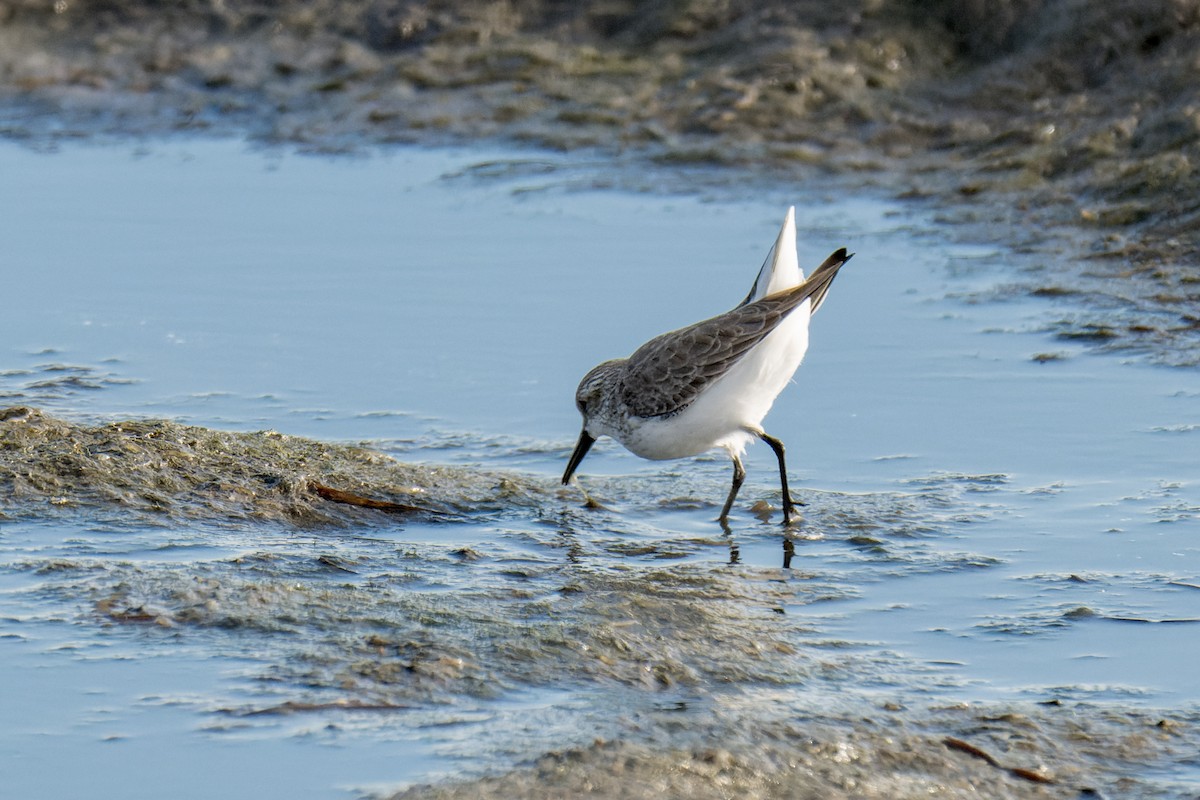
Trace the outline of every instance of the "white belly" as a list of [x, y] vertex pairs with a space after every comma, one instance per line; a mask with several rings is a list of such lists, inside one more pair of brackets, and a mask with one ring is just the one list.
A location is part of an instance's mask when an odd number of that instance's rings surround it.
[[655, 460], [672, 459], [697, 455], [720, 445], [733, 453], [742, 453], [772, 406], [775, 399], [790, 380], [804, 357], [808, 343], [809, 303], [805, 300], [770, 334], [717, 381], [709, 385], [687, 409], [671, 417], [638, 420], [618, 437], [625, 447], [640, 457]]

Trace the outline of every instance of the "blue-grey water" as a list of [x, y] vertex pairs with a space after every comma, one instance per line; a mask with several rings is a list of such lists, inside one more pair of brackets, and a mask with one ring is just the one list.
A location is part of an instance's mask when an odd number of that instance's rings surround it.
[[[765, 423], [787, 445], [795, 487], [816, 520], [796, 541], [793, 571], [838, 576], [831, 601], [783, 609], [812, 625], [813, 639], [886, 655], [884, 672], [859, 680], [857, 691], [966, 700], [1070, 698], [1184, 710], [1200, 702], [1200, 543], [1200, 374], [1089, 351], [1087, 342], [1051, 339], [1046, 322], [1072, 313], [1069, 303], [1000, 291], [1031, 258], [941, 235], [926, 211], [883, 197], [841, 197], [812, 184], [692, 195], [608, 188], [605, 164], [534, 152], [406, 149], [337, 160], [222, 142], [189, 141], [136, 146], [66, 146], [48, 153], [0, 145], [0, 406], [23, 404], [77, 420], [162, 416], [195, 425], [367, 443], [402, 460], [474, 465], [556, 479], [580, 426], [572, 397], [579, 376], [600, 360], [627, 354], [652, 335], [725, 310], [745, 294], [789, 204], [796, 204], [802, 265], [812, 266], [839, 245], [856, 252], [814, 322], [809, 357]], [[120, 567], [326, 550], [364, 559], [382, 548], [471, 548], [515, 558], [540, 521], [454, 526], [422, 524], [316, 536], [225, 525], [121, 529], [110, 521], [6, 519], [0, 514], [0, 768], [11, 796], [340, 797], [455, 771], [459, 759], [505, 763], [504, 731], [518, 729], [530, 749], [569, 737], [576, 709], [616, 698], [618, 689], [526, 688], [457, 704], [451, 714], [230, 717], [223, 711], [254, 704], [278, 651], [258, 653], [252, 632], [214, 628], [163, 633], [103, 622], [53, 569], [56, 558]], [[637, 541], [679, 538], [677, 561], [720, 566], [732, 555], [709, 506], [654, 500], [725, 492], [729, 467], [723, 456], [651, 465], [603, 441], [580, 469], [584, 485], [604, 486], [605, 476], [645, 476], [644, 497], [597, 512], [597, 546], [580, 533], [586, 557], [605, 568], [637, 562]], [[749, 478], [732, 526], [741, 565], [774, 576], [782, 560], [778, 530], [748, 510], [776, 490], [773, 456], [760, 445], [747, 458]], [[821, 507], [853, 507], [855, 498], [897, 497], [922, 507], [923, 528], [893, 539], [881, 519], [882, 550], [841, 536]], [[452, 564], [422, 580], [458, 592], [475, 579]]]

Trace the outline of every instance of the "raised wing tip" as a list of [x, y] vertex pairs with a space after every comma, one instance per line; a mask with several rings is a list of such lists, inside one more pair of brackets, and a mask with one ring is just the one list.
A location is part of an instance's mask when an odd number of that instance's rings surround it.
[[840, 265], [851, 259], [856, 254], [848, 252], [846, 248], [840, 248], [832, 253], [827, 260], [826, 263], [831, 264], [836, 263]]

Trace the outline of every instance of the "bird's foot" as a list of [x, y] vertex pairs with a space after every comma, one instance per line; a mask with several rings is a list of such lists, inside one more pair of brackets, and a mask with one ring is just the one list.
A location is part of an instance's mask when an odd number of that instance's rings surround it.
[[808, 504], [788, 496], [783, 504], [783, 524], [787, 527], [795, 527], [800, 525], [801, 517], [797, 512], [797, 508], [803, 508]]

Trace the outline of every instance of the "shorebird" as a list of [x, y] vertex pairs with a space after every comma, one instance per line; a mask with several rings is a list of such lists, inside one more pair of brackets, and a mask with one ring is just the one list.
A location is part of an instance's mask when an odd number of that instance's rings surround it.
[[760, 424], [800, 364], [807, 350], [809, 319], [822, 303], [838, 270], [852, 257], [844, 248], [837, 250], [805, 280], [797, 262], [794, 208], [789, 208], [780, 233], [745, 299], [729, 312], [650, 339], [627, 358], [605, 361], [586, 374], [576, 391], [576, 404], [583, 418], [583, 428], [561, 480], [566, 485], [598, 437], [608, 435], [638, 456], [656, 461], [694, 456], [716, 447], [725, 448], [733, 462], [732, 485], [718, 520], [724, 523], [746, 476], [742, 458], [747, 445], [757, 437], [769, 445], [777, 457], [781, 482], [784, 525], [790, 523], [795, 502], [789, 494], [784, 444], [767, 433]]

